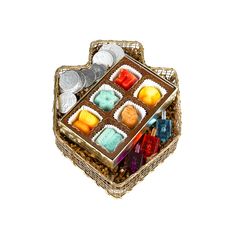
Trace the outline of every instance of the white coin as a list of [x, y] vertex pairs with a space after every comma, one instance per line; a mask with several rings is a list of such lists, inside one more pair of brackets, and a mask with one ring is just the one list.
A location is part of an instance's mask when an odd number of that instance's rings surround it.
[[84, 75], [86, 79], [86, 82], [84, 87], [86, 87], [86, 88], [92, 85], [96, 80], [96, 76], [95, 72], [91, 69], [89, 69], [85, 68], [87, 69], [82, 69], [81, 71]]
[[80, 76], [75, 71], [71, 70], [70, 71], [66, 71], [61, 74], [60, 76], [59, 85], [62, 91], [65, 92], [76, 92], [74, 91], [78, 90], [78, 86], [82, 86], [80, 85], [82, 84]]
[[100, 64], [111, 67], [112, 66], [114, 61], [113, 60], [113, 56], [107, 51], [98, 51], [93, 57], [93, 64], [97, 64], [101, 65]]
[[64, 114], [66, 113], [76, 104], [77, 100], [76, 96], [72, 93], [68, 92], [67, 92], [60, 94], [60, 95], [58, 99], [58, 101], [59, 111]]
[[117, 60], [116, 54], [112, 51], [110, 50], [98, 50], [101, 51], [106, 51], [110, 53], [112, 55], [113, 59], [113, 64], [115, 64]]
[[72, 93], [76, 94], [77, 93], [85, 87], [86, 81], [86, 77], [85, 76], [81, 71], [77, 70], [75, 71], [79, 74], [80, 80], [80, 81], [77, 85], [77, 90], [76, 88], [75, 92]]
[[92, 70], [95, 72], [96, 76], [96, 80], [98, 80], [105, 74], [107, 69], [104, 65], [92, 64], [91, 69]]
[[124, 50], [121, 48], [123, 47], [121, 47], [116, 44], [111, 43], [109, 44], [105, 44], [101, 47], [99, 51], [104, 51], [102, 50], [109, 51], [110, 51], [115, 55], [116, 59], [114, 62], [116, 63], [120, 60], [125, 56]]

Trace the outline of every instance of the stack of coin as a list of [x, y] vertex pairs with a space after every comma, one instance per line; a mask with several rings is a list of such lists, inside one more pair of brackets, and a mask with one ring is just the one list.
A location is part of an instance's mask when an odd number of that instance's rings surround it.
[[115, 44], [109, 43], [111, 44], [104, 44], [99, 50], [93, 57], [93, 63], [97, 64], [101, 65], [100, 64], [110, 67], [115, 64], [125, 56], [124, 50], [119, 46]]
[[111, 43], [112, 44], [104, 44], [100, 49], [93, 57], [93, 62], [92, 67], [79, 70], [69, 70], [64, 72], [60, 75], [59, 84], [61, 91], [61, 93], [58, 99], [58, 107], [60, 112], [64, 114], [73, 106], [74, 106], [77, 101], [76, 94], [83, 89], [89, 87], [95, 83], [95, 82], [100, 80], [106, 72], [108, 68], [112, 66], [125, 56], [123, 49], [119, 46]]
[[108, 44], [105, 44], [101, 47], [99, 51], [107, 51], [111, 53], [113, 57], [114, 64], [115, 64], [125, 56], [124, 50], [119, 46], [117, 44], [113, 44], [112, 43]]
[[84, 88], [85, 84], [85, 78], [84, 76], [80, 76], [76, 71], [71, 70], [63, 72], [60, 76], [59, 83], [60, 88], [62, 93], [60, 95], [58, 99], [58, 108], [60, 112], [64, 114], [68, 112], [72, 106], [73, 107], [76, 104], [77, 100], [76, 96], [74, 95]]
[[85, 77], [85, 86], [83, 87], [87, 88], [91, 86], [96, 80], [96, 76], [95, 72], [91, 69], [85, 68], [86, 69], [82, 69], [81, 72]]
[[84, 77], [85, 81], [84, 88], [88, 88], [89, 87], [97, 81], [99, 81], [106, 72], [107, 71], [107, 67], [102, 64], [100, 64], [100, 65], [95, 63], [89, 68], [82, 69], [78, 71], [76, 71], [79, 75], [80, 77]]
[[96, 78], [97, 81], [101, 79], [106, 72], [107, 71], [107, 67], [106, 66], [101, 64], [101, 65], [94, 63], [93, 65], [92, 63], [91, 70], [93, 70], [95, 72]]

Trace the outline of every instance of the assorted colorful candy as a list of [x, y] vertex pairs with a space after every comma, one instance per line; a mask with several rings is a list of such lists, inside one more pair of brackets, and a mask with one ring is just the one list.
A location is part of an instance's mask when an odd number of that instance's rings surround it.
[[101, 90], [96, 97], [95, 96], [94, 102], [98, 107], [105, 111], [109, 111], [113, 109], [116, 103], [120, 100], [118, 96], [117, 96], [113, 90]]
[[[98, 155], [99, 160], [109, 167], [113, 168], [125, 158], [130, 173], [134, 173], [145, 163], [158, 153], [161, 145], [167, 141], [171, 136], [172, 130], [172, 125], [171, 120], [167, 120], [164, 112], [161, 119], [156, 113], [161, 106], [157, 104], [162, 98], [164, 103], [174, 91], [170, 85], [153, 74], [129, 57], [124, 55], [123, 50], [118, 46], [110, 45], [103, 45], [99, 50], [92, 58], [93, 64], [90, 68], [85, 68], [78, 71], [68, 71], [61, 74], [59, 85], [63, 93], [69, 93], [70, 96], [60, 96], [60, 102], [59, 112], [64, 113], [81, 97], [76, 93], [84, 88], [88, 88], [97, 81], [99, 82], [90, 90], [86, 89], [87, 94], [82, 93], [83, 99], [69, 112], [62, 119], [62, 124], [71, 129], [71, 125], [79, 131], [72, 129], [71, 135], [77, 134], [78, 141], [81, 133], [86, 136], [81, 137], [85, 146], [89, 148], [94, 145], [94, 153]], [[100, 81], [107, 69], [116, 63], [118, 63], [106, 73], [104, 80]], [[76, 109], [80, 109], [77, 117], [74, 120]], [[144, 134], [145, 125], [149, 132]], [[140, 139], [136, 140], [140, 132], [141, 134]], [[88, 108], [81, 109], [83, 105]], [[122, 58], [122, 62], [117, 62]], [[95, 133], [98, 129], [100, 133]]]
[[96, 140], [96, 143], [104, 148], [109, 152], [113, 152], [120, 143], [124, 138], [123, 136], [114, 129], [112, 128], [105, 128], [99, 135]]
[[100, 120], [99, 119], [97, 116], [86, 110], [82, 110], [79, 114], [78, 119], [75, 120], [72, 125], [86, 135], [88, 135], [92, 130], [93, 129], [97, 126]]
[[132, 105], [127, 105], [127, 107], [126, 105], [121, 113], [121, 122], [131, 129], [132, 129], [138, 124], [139, 120], [139, 113], [137, 109]]
[[133, 74], [126, 69], [121, 69], [119, 74], [117, 78], [114, 81], [114, 82], [125, 90], [128, 90], [137, 82], [138, 78]]
[[138, 95], [139, 100], [141, 101], [148, 106], [154, 107], [152, 106], [154, 106], [159, 102], [161, 98], [161, 94], [159, 90], [156, 88], [152, 86], [147, 86], [143, 87], [140, 91]]

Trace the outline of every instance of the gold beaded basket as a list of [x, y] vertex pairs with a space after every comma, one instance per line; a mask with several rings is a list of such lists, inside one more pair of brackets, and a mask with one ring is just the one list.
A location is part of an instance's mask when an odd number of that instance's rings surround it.
[[[172, 136], [165, 144], [160, 146], [160, 152], [152, 157], [150, 161], [140, 168], [138, 171], [131, 175], [129, 173], [118, 167], [112, 170], [111, 170], [96, 159], [94, 154], [89, 152], [72, 141], [62, 134], [58, 125], [58, 121], [63, 117], [57, 110], [57, 101], [59, 94], [59, 87], [58, 83], [59, 79], [59, 75], [62, 71], [71, 70], [78, 70], [82, 68], [87, 68], [91, 65], [93, 56], [100, 48], [103, 44], [114, 43], [122, 47], [124, 52], [145, 65], [144, 54], [144, 50], [142, 44], [136, 41], [123, 41], [103, 40], [99, 40], [91, 43], [89, 51], [89, 59], [87, 64], [80, 66], [63, 66], [57, 69], [55, 75], [54, 97], [53, 116], [53, 129], [56, 139], [56, 144], [66, 157], [70, 158], [74, 164], [81, 168], [86, 174], [96, 181], [96, 183], [107, 191], [111, 195], [117, 198], [121, 197], [128, 191], [129, 191], [151, 171], [153, 170], [171, 154], [176, 149], [177, 143], [181, 134], [181, 119], [180, 96], [179, 89], [175, 99], [171, 105], [167, 109], [167, 118], [172, 120], [173, 124]], [[176, 71], [172, 68], [154, 67], [147, 66], [153, 71], [160, 76], [168, 80], [178, 86], [178, 79]], [[83, 96], [89, 89], [85, 89], [80, 92], [80, 96]]]

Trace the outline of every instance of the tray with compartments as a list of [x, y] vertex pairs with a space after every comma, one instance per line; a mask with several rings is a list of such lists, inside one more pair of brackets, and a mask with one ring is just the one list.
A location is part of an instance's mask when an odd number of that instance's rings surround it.
[[[127, 55], [122, 59], [106, 73], [104, 77], [82, 98], [78, 102], [71, 111], [66, 114], [62, 119], [60, 123], [61, 131], [67, 136], [71, 138], [76, 142], [94, 153], [99, 160], [109, 167], [112, 168], [116, 167], [124, 158], [129, 150], [134, 146], [141, 136], [148, 121], [160, 110], [168, 106], [174, 99], [178, 88], [173, 84], [157, 75], [137, 61]], [[100, 145], [96, 140], [99, 136], [107, 127], [113, 128], [122, 137], [120, 142], [114, 150], [109, 150]], [[88, 133], [84, 133], [73, 124], [80, 114], [81, 111], [88, 111], [97, 117], [99, 121], [98, 125]], [[162, 95], [160, 99], [153, 107], [152, 105], [143, 103], [138, 97], [141, 89], [146, 86], [152, 86], [158, 89]], [[126, 104], [135, 106], [139, 115], [139, 120], [135, 127], [129, 128], [120, 120], [120, 114], [126, 106]], [[117, 100], [114, 106], [111, 110], [104, 110], [104, 107], [99, 104], [94, 102], [97, 96], [104, 90], [108, 91], [112, 91]], [[123, 69], [134, 75], [137, 80], [128, 90], [125, 86], [125, 89], [115, 82], [115, 81]], [[100, 102], [104, 103], [104, 96], [102, 101]]]

